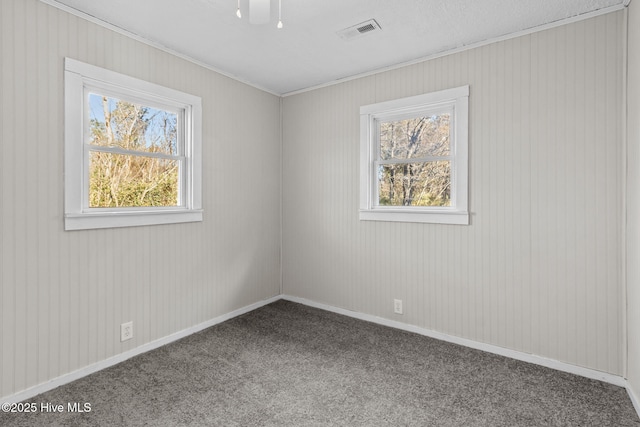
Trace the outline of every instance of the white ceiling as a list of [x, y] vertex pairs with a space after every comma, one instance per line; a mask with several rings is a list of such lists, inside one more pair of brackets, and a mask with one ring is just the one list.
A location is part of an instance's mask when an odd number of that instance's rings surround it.
[[[277, 94], [284, 94], [434, 55], [439, 53], [597, 11], [612, 10], [623, 5], [623, 0], [282, 0], [283, 29], [277, 30], [278, 0], [271, 0], [271, 23], [263, 25], [250, 25], [249, 20], [249, 0], [240, 0], [243, 19], [236, 18], [237, 0], [43, 0], [50, 4], [62, 4], [129, 32], [255, 86]], [[335, 32], [374, 18], [383, 29], [346, 41]]]

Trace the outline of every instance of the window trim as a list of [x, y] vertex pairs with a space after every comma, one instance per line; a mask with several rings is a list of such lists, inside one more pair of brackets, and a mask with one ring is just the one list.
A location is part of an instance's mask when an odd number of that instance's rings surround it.
[[[360, 201], [359, 220], [365, 220], [469, 225], [468, 200], [468, 109], [469, 85], [455, 88], [363, 106], [360, 109]], [[453, 137], [452, 152], [451, 151], [452, 207], [377, 206], [378, 179], [375, 166], [379, 152], [379, 137], [376, 122], [382, 119], [397, 119], [407, 117], [418, 112], [447, 109], [452, 108]]]
[[[75, 230], [152, 225], [202, 221], [203, 216], [202, 203], [202, 161], [201, 136], [202, 113], [201, 98], [199, 97], [88, 64], [69, 58], [65, 58], [65, 92], [64, 105], [65, 111], [64, 200], [65, 204], [64, 221], [64, 230]], [[85, 148], [88, 131], [87, 89], [95, 91], [103, 90], [106, 95], [122, 95], [130, 99], [153, 106], [167, 106], [183, 111], [184, 135], [184, 171], [181, 175], [181, 207], [88, 208], [88, 154], [89, 150]]]

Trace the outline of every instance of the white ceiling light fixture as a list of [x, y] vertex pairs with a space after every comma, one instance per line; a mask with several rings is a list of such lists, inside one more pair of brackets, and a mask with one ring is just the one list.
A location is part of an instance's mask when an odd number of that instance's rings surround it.
[[[251, 24], [260, 25], [269, 23], [270, 19], [271, 5], [271, 0], [249, 0], [249, 21]], [[278, 20], [277, 27], [279, 29], [283, 28], [283, 25], [281, 15], [281, 0], [279, 0]], [[240, 0], [238, 0], [236, 15], [238, 18], [242, 18], [240, 7]]]

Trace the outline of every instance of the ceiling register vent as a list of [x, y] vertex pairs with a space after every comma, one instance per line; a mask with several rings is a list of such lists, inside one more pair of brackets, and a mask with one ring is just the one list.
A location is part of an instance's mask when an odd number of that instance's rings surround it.
[[336, 32], [342, 39], [347, 40], [351, 40], [355, 38], [359, 37], [377, 30], [381, 30], [380, 26], [374, 18], [369, 20]]

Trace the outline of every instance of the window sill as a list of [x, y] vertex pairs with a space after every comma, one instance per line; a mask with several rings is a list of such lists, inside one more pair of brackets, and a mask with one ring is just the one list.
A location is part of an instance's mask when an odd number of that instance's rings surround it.
[[181, 223], [192, 222], [198, 222], [203, 220], [203, 210], [190, 210], [170, 211], [164, 210], [156, 212], [103, 212], [95, 213], [65, 214], [65, 230], [79, 230], [109, 228], [138, 226]]
[[425, 223], [463, 225], [469, 225], [469, 213], [465, 211], [430, 211], [420, 210], [412, 211], [405, 209], [371, 209], [369, 210], [360, 210], [359, 216], [359, 220], [377, 221], [402, 222]]

